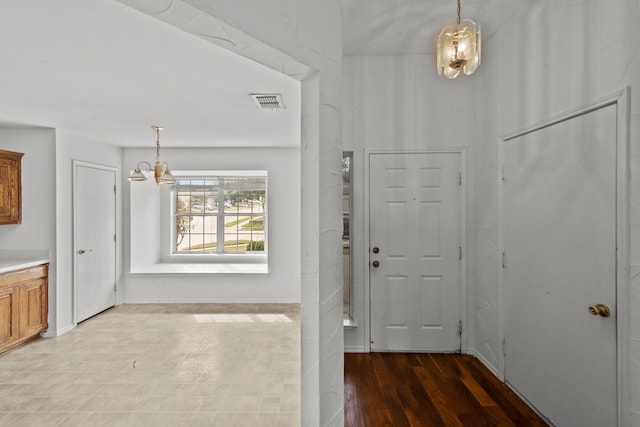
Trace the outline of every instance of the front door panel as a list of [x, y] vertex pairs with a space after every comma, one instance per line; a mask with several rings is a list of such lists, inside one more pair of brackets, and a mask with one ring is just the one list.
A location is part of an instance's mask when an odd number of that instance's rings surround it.
[[460, 162], [458, 153], [441, 153], [395, 154], [372, 154], [370, 158], [370, 233], [371, 347], [374, 351], [455, 351], [460, 349], [458, 330], [460, 318]]

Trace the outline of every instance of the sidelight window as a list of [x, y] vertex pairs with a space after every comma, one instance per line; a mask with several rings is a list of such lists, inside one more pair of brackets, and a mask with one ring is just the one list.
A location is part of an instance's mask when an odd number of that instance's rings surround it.
[[343, 257], [343, 313], [345, 317], [350, 318], [352, 317], [351, 301], [353, 292], [352, 253], [352, 235], [351, 231], [352, 215], [352, 203], [353, 183], [352, 174], [353, 152], [344, 152], [342, 161], [343, 171], [343, 200], [342, 204], [343, 218], [343, 231], [342, 235]]

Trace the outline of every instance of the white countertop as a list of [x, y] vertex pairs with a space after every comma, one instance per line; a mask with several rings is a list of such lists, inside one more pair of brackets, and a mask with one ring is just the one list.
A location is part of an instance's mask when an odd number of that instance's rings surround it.
[[0, 274], [8, 272], [40, 265], [49, 262], [48, 251], [0, 251]]

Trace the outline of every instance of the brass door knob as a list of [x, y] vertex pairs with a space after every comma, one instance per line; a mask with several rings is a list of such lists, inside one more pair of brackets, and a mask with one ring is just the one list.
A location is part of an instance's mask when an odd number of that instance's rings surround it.
[[374, 268], [378, 268], [380, 264], [378, 260], [374, 260], [372, 263], [372, 267]]
[[603, 317], [609, 317], [611, 313], [610, 309], [607, 305], [603, 304], [597, 304], [597, 305], [589, 307], [589, 312], [593, 315], [599, 315]]

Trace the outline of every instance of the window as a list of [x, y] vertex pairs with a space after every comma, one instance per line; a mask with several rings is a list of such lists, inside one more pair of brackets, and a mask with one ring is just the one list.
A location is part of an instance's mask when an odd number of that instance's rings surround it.
[[342, 236], [343, 250], [343, 313], [345, 317], [352, 317], [351, 306], [352, 284], [352, 271], [351, 240], [351, 231], [350, 233], [352, 218], [352, 170], [353, 152], [344, 152], [342, 161], [343, 171], [343, 201], [342, 205], [343, 215], [343, 232]]
[[221, 255], [225, 254], [246, 255], [255, 255], [266, 254], [267, 248], [267, 171], [235, 171], [231, 172], [187, 174], [175, 172], [176, 183], [172, 190], [172, 222], [175, 226], [173, 231], [171, 255]]

